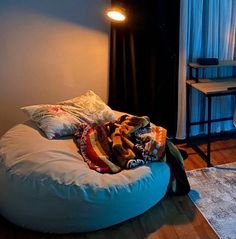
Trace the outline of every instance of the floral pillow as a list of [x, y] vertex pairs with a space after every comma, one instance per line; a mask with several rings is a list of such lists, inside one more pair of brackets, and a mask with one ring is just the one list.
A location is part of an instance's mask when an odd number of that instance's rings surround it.
[[106, 122], [113, 121], [115, 121], [116, 117], [116, 116], [112, 109], [102, 101], [102, 99], [92, 91], [90, 89], [89, 91], [85, 93], [85, 94], [78, 97], [67, 100], [59, 103], [61, 105], [69, 105], [75, 107], [80, 113], [84, 115], [87, 119], [86, 121], [90, 123], [91, 124], [102, 124]]
[[115, 121], [116, 117], [114, 113], [111, 108], [106, 105], [101, 99], [101, 98], [91, 91], [89, 91], [83, 95], [60, 103], [56, 105], [45, 104], [35, 105], [20, 108], [29, 116], [32, 121], [36, 122], [39, 128], [43, 130], [47, 137], [47, 138], [51, 139], [74, 134], [77, 130], [78, 126], [82, 123], [88, 123], [91, 125], [95, 125], [102, 124], [109, 121]]
[[74, 134], [77, 130], [78, 126], [82, 123], [80, 122], [85, 122], [78, 116], [76, 114], [77, 109], [76, 108], [71, 106], [55, 105], [41, 104], [43, 105], [35, 105], [23, 107], [21, 109], [29, 116], [31, 120], [35, 122], [38, 126], [46, 134], [47, 138], [51, 139]]

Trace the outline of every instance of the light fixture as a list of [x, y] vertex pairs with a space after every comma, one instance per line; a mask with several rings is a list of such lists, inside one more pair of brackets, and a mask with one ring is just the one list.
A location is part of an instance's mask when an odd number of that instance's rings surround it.
[[117, 22], [122, 22], [126, 20], [126, 12], [124, 8], [118, 6], [114, 6], [114, 7], [109, 8], [106, 12], [107, 17], [111, 20]]

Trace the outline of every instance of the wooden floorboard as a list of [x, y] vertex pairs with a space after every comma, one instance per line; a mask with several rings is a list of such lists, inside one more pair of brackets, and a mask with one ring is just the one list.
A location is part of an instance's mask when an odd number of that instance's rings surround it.
[[[236, 161], [236, 139], [234, 138], [235, 139], [231, 139], [217, 140], [212, 142], [211, 145], [211, 161], [213, 165], [217, 165], [224, 164]], [[205, 161], [191, 148], [189, 146], [188, 148], [186, 144], [179, 144], [178, 147], [185, 150], [189, 154], [188, 158], [185, 162], [185, 166], [186, 170], [191, 170], [199, 168], [202, 168], [207, 166]], [[206, 144], [199, 144], [200, 148], [205, 152], [206, 152]]]
[[[174, 197], [166, 196], [155, 206], [143, 214], [132, 219], [109, 228], [93, 232], [62, 235], [47, 234], [35, 232], [17, 227], [0, 216], [0, 239], [14, 239], [18, 238], [27, 239], [106, 239], [110, 238], [115, 239], [145, 239], [195, 239], [214, 239], [218, 237], [199, 211], [191, 201], [188, 196]], [[236, 139], [228, 139], [223, 141], [216, 141], [212, 143], [212, 164], [217, 165], [236, 161]], [[202, 158], [193, 150], [184, 144], [180, 144], [178, 147], [186, 150], [189, 156], [185, 163], [186, 170], [189, 170], [206, 167], [206, 164]], [[206, 148], [206, 145], [201, 145], [202, 150]]]

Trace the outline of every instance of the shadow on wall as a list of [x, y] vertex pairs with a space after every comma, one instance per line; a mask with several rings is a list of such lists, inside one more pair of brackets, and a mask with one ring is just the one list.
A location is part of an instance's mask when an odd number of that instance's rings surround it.
[[[85, 27], [92, 28], [98, 31], [101, 31], [107, 33], [107, 21], [104, 16], [104, 9], [109, 6], [110, 0], [104, 0], [100, 1], [94, 0], [59, 0], [61, 1], [55, 0], [49, 0], [51, 1], [45, 0], [35, 1], [29, 0], [23, 1], [11, 0], [9, 1], [2, 1], [0, 9], [0, 15], [6, 8], [10, 8], [27, 11], [28, 10], [31, 12], [36, 12], [41, 15], [61, 19], [72, 22], [76, 24], [79, 24]], [[99, 14], [93, 14], [95, 13], [101, 13]]]
[[0, 136], [15, 124], [25, 121], [26, 119], [25, 115], [19, 110], [22, 106], [47, 103], [51, 104], [78, 96], [90, 89], [97, 93], [104, 101], [107, 101], [108, 83], [108, 64], [109, 60], [108, 56], [109, 24], [104, 16], [104, 10], [110, 5], [110, 0], [26, 0], [22, 1], [16, 0], [8, 0], [6, 1], [0, 1], [0, 83], [1, 90], [0, 99]]

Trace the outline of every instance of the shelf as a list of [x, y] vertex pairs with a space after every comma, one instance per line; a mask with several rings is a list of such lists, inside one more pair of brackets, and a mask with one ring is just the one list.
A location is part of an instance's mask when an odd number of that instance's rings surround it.
[[198, 80], [200, 81], [196, 83], [195, 80], [187, 80], [187, 84], [191, 85], [194, 88], [207, 95], [210, 94], [222, 93], [227, 94], [227, 92], [236, 92], [236, 88], [234, 89], [230, 89], [228, 88], [235, 87], [236, 87], [236, 78], [219, 78], [217, 79], [204, 79]]
[[202, 68], [210, 68], [217, 67], [232, 66], [236, 66], [236, 60], [232, 61], [234, 60], [229, 60], [225, 61], [219, 61], [219, 64], [215, 65], [203, 65], [196, 63], [189, 63], [188, 65], [193, 68], [195, 69]]
[[[188, 65], [190, 68], [190, 79], [195, 79], [196, 82], [200, 82], [201, 80], [201, 78], [199, 76], [199, 71], [204, 71], [204, 69], [215, 68], [226, 67], [236, 67], [236, 60], [228, 60], [226, 61], [219, 61], [219, 64], [215, 65], [203, 65], [196, 63], [188, 63]], [[194, 78], [193, 74], [193, 70], [194, 70], [196, 74]], [[215, 80], [217, 80], [216, 78]]]

